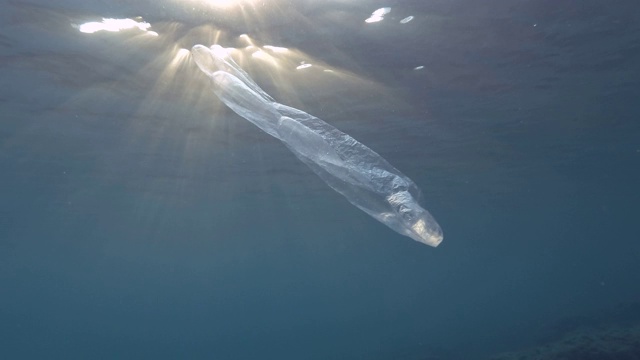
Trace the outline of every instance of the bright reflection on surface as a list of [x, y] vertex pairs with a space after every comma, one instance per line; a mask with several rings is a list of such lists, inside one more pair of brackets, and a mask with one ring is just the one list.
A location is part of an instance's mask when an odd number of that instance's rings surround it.
[[180, 48], [177, 52], [176, 58], [177, 57], [181, 59], [184, 58], [190, 54], [190, 52], [189, 50], [184, 48]]
[[[103, 31], [116, 32], [124, 30], [137, 28], [142, 31], [146, 31], [152, 26], [146, 22], [140, 22], [133, 19], [127, 18], [123, 19], [103, 18], [102, 22], [90, 22], [82, 24], [78, 28], [80, 32], [87, 33], [94, 33], [98, 31]], [[158, 34], [154, 32], [155, 36]]]
[[409, 22], [414, 19], [414, 16], [409, 16], [405, 18], [404, 17], [401, 21], [400, 19], [400, 23], [405, 24]]
[[264, 52], [265, 51], [259, 50], [252, 53], [252, 57], [256, 58], [260, 58], [264, 59], [269, 56], [269, 55]]
[[253, 42], [250, 37], [246, 34], [242, 34], [238, 37], [241, 39], [251, 46], [254, 46]]
[[289, 51], [289, 49], [284, 47], [279, 47], [268, 45], [266, 45], [262, 48], [268, 49], [274, 52], [279, 53], [285, 53]]
[[[253, 1], [251, 0], [188, 0], [191, 2], [210, 5], [221, 8], [226, 8], [244, 3], [249, 3]], [[187, 1], [182, 0], [185, 2]]]
[[391, 7], [386, 7], [375, 10], [370, 17], [365, 20], [365, 22], [369, 23], [378, 22], [383, 20], [385, 15], [389, 13], [391, 11]]
[[252, 57], [258, 59], [265, 61], [269, 63], [274, 67], [278, 67], [278, 60], [264, 51], [262, 50], [257, 50], [251, 54]]
[[[284, 47], [269, 45], [259, 45], [257, 41], [252, 38], [247, 34], [242, 34], [238, 37], [240, 41], [248, 45], [243, 48], [226, 48], [224, 49], [230, 53], [235, 52], [239, 58], [239, 62], [243, 62], [246, 58], [245, 54], [249, 54], [251, 58], [261, 60], [272, 66], [272, 68], [278, 69], [282, 67], [284, 69], [303, 69], [313, 66], [305, 61], [307, 59], [301, 58], [301, 54]], [[295, 65], [291, 63], [296, 62], [301, 65]]]

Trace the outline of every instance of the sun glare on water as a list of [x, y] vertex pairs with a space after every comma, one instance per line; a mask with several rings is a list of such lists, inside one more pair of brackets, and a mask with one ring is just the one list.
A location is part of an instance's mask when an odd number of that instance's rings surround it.
[[215, 7], [223, 8], [230, 7], [234, 5], [239, 5], [243, 3], [249, 3], [253, 0], [188, 0], [188, 1], [211, 5]]
[[123, 30], [132, 29], [137, 29], [143, 31], [148, 31], [151, 25], [146, 22], [128, 18], [121, 19], [107, 18], [103, 18], [101, 22], [89, 22], [82, 24], [78, 26], [79, 31], [86, 33], [94, 33], [100, 31], [118, 32]]

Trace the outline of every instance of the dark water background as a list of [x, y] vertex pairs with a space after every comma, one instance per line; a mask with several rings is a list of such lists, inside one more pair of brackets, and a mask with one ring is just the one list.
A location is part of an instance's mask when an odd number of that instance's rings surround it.
[[[640, 183], [640, 5], [633, 1], [469, 1], [265, 1], [223, 11], [194, 1], [4, 1], [0, 3], [0, 359], [485, 359], [496, 353], [531, 348], [586, 324], [637, 323], [640, 294], [640, 238], [638, 234]], [[325, 185], [281, 144], [223, 107], [211, 92], [210, 84], [189, 59], [170, 67], [177, 49], [216, 41], [241, 48], [240, 34], [246, 33], [258, 44], [284, 46], [335, 73], [294, 71], [293, 62], [276, 71], [246, 57], [241, 63], [274, 98], [320, 117], [372, 148], [414, 180], [423, 189], [424, 203], [443, 227], [446, 239], [436, 250], [400, 236], [359, 211]], [[159, 35], [154, 38], [136, 31], [83, 34], [74, 25], [107, 17], [130, 18], [141, 15]], [[392, 8], [381, 23], [366, 24], [364, 19], [384, 5]], [[411, 14], [415, 19], [403, 25], [398, 21]]]

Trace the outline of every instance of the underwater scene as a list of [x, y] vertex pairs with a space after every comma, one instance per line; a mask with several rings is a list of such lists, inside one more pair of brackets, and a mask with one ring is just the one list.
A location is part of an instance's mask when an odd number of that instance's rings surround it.
[[623, 360], [640, 358], [640, 3], [633, 1], [465, 0], [0, 0], [0, 359], [122, 359]]

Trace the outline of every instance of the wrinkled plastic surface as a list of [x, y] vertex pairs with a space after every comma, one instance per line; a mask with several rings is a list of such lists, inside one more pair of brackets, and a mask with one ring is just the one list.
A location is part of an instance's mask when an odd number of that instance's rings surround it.
[[199, 68], [212, 79], [214, 87], [214, 93], [230, 108], [239, 115], [251, 122], [270, 135], [280, 140], [303, 162], [308, 166], [333, 189], [344, 196], [349, 202], [392, 229], [415, 240], [434, 247], [439, 245], [443, 238], [442, 230], [430, 213], [419, 205], [417, 200], [420, 192], [415, 183], [390, 164], [378, 154], [363, 144], [320, 119], [297, 109], [278, 103], [261, 89], [233, 60], [221, 46], [215, 44], [210, 48], [197, 44], [192, 50], [192, 55]]

